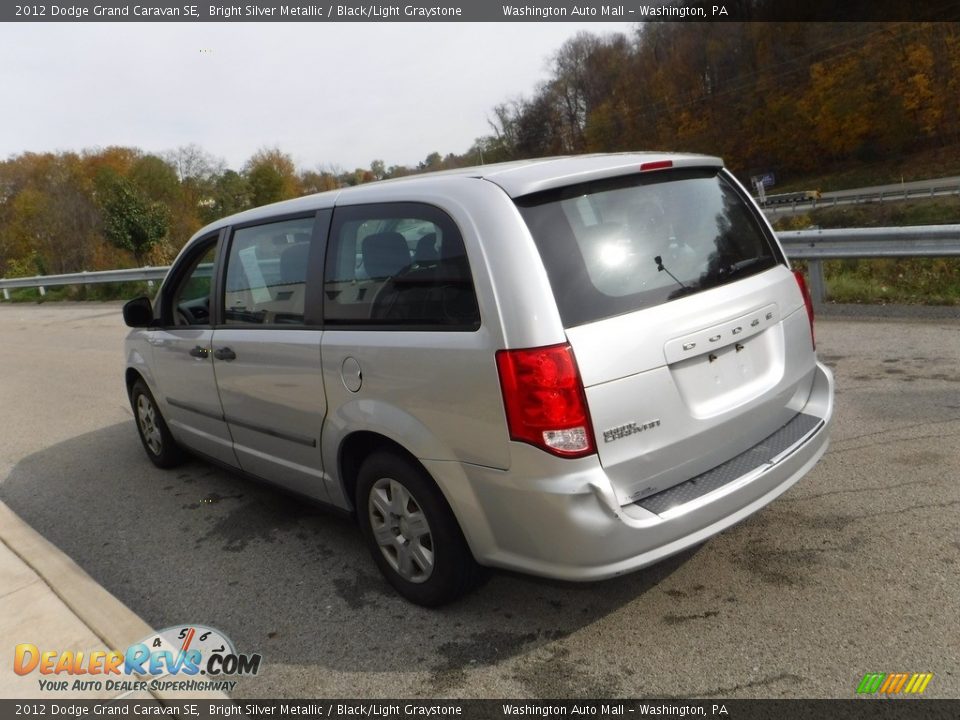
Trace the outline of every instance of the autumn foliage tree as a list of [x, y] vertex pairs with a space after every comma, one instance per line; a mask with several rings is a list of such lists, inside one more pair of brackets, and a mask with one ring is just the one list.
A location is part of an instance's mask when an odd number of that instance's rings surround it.
[[251, 157], [244, 169], [249, 186], [253, 205], [257, 206], [295, 197], [300, 195], [296, 169], [291, 157], [276, 148], [262, 148]]

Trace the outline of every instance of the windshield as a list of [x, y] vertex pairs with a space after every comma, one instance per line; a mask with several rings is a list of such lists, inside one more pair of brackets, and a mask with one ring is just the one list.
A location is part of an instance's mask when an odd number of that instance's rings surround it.
[[738, 191], [715, 169], [683, 170], [629, 176], [577, 185], [519, 198], [516, 202], [534, 238], [550, 278], [564, 325], [570, 327], [645, 308], [765, 271], [783, 260], [763, 233], [762, 226]]

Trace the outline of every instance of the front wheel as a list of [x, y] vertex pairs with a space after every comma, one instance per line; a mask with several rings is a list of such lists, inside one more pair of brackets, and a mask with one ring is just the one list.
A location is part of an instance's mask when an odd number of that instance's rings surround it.
[[450, 602], [468, 591], [477, 582], [480, 570], [445, 499], [425, 471], [406, 458], [392, 452], [377, 452], [363, 462], [358, 475], [356, 506], [359, 523], [374, 559], [384, 576], [402, 596], [419, 605], [434, 607]]
[[142, 379], [138, 379], [131, 388], [130, 398], [140, 438], [149, 458], [157, 467], [168, 468], [176, 466], [184, 460], [185, 454], [173, 438], [150, 391]]

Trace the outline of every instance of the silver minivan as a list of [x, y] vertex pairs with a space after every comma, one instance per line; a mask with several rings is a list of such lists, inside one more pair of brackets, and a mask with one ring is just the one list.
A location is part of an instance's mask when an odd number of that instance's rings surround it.
[[127, 304], [126, 382], [142, 443], [154, 465], [170, 468], [190, 452], [321, 502], [354, 512], [375, 561], [389, 582], [407, 599], [429, 607], [451, 601], [475, 584], [484, 565], [579, 582], [635, 571], [705, 540], [771, 502], [808, 472], [826, 450], [833, 403], [833, 376], [815, 357], [812, 305], [801, 275], [792, 271], [766, 219], [717, 157], [634, 153], [535, 160], [414, 176], [300, 198], [232, 215], [201, 230], [184, 246], [154, 300], [139, 298]]

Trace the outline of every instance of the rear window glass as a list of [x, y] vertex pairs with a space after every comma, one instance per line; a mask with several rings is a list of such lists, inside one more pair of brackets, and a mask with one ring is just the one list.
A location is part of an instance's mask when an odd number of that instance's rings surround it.
[[615, 178], [562, 188], [520, 198], [515, 200], [534, 238], [546, 268], [564, 325], [571, 327], [638, 310], [721, 285], [767, 270], [782, 260], [765, 235], [758, 220], [735, 187], [714, 169], [663, 172]]

